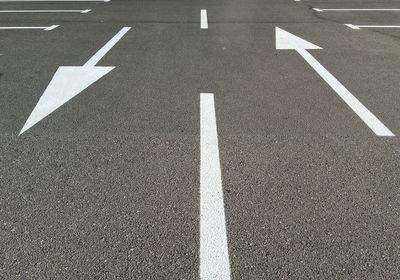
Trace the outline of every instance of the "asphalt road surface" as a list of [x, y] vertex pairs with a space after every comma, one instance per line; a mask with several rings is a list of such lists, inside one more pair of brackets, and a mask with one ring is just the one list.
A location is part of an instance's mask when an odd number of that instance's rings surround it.
[[150, 1], [8, 1], [0, 1], [0, 279], [383, 279], [400, 279], [400, 9], [400, 2], [383, 0], [297, 1], [286, 0]]

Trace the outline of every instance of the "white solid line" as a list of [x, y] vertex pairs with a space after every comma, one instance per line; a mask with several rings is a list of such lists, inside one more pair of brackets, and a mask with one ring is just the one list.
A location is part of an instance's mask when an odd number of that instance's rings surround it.
[[87, 10], [0, 10], [0, 13], [87, 13], [91, 11], [90, 9], [85, 9]]
[[353, 29], [370, 28], [400, 28], [400, 25], [360, 25], [344, 24], [347, 26]]
[[207, 14], [207, 10], [203, 9], [201, 9], [201, 24], [200, 28], [203, 29], [208, 29], [208, 23]]
[[0, 2], [109, 2], [112, 0], [0, 0]]
[[328, 9], [314, 8], [312, 9], [318, 12], [331, 11], [400, 11], [400, 9]]
[[297, 51], [309, 64], [330, 86], [344, 101], [348, 105], [366, 124], [376, 135], [381, 136], [394, 136], [394, 134], [377, 118], [354, 96], [326, 69], [305, 49], [297, 49]]
[[217, 129], [214, 102], [214, 94], [210, 93], [201, 93], [200, 96], [200, 280], [216, 279], [223, 280], [230, 280], [230, 268], [227, 239], [224, 208], [223, 194], [221, 174], [219, 154]]
[[83, 65], [85, 66], [95, 66], [108, 51], [131, 29], [131, 27], [124, 27], [112, 38], [97, 52]]
[[26, 27], [27, 26], [23, 27], [1, 27], [0, 25], [0, 30], [41, 30], [50, 31], [58, 27], [60, 25], [51, 25], [53, 26], [43, 27], [38, 27], [34, 26]]

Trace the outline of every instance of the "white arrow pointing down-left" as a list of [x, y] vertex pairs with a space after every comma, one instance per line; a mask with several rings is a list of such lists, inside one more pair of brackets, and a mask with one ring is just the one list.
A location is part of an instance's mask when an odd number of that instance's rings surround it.
[[128, 32], [131, 27], [124, 27], [83, 66], [60, 66], [53, 77], [40, 99], [24, 125], [19, 134], [20, 135], [57, 109], [74, 97], [115, 68], [114, 66], [95, 66], [102, 57]]

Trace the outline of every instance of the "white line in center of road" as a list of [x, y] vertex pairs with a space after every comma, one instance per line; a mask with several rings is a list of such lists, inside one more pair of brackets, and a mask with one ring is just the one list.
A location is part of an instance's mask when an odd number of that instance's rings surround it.
[[201, 93], [200, 96], [200, 280], [207, 280], [211, 279], [230, 280], [230, 268], [227, 239], [224, 208], [223, 194], [221, 174], [215, 109], [214, 104], [214, 94], [210, 93]]
[[0, 10], [0, 13], [88, 13], [92, 10], [90, 9], [87, 9], [83, 10]]
[[203, 29], [208, 29], [208, 23], [207, 14], [207, 10], [205, 9], [201, 9], [201, 24], [200, 28]]

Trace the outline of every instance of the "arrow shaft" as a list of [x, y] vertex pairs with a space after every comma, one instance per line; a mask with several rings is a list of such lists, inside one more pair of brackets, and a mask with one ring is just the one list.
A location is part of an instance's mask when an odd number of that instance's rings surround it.
[[86, 10], [0, 10], [0, 13], [87, 13], [91, 11], [88, 9]]
[[314, 8], [312, 9], [318, 12], [329, 11], [337, 11], [335, 12], [344, 11], [400, 11], [400, 9], [393, 9], [385, 8], [387, 9], [382, 8], [374, 9], [376, 8], [370, 9], [366, 8], [354, 9], [347, 9], [343, 8], [337, 9], [328, 9]]
[[132, 28], [130, 27], [124, 27], [111, 39], [94, 55], [83, 65], [86, 66], [95, 66], [102, 58], [108, 51], [110, 51], [113, 46]]
[[46, 26], [48, 27], [42, 26], [24, 26], [14, 27], [10, 26], [6, 27], [0, 27], [0, 30], [41, 30], [50, 31], [58, 27], [60, 25], [54, 25], [50, 26]]
[[377, 118], [353, 95], [324, 67], [305, 49], [295, 49], [308, 63], [329, 85], [343, 100], [347, 104], [365, 123], [376, 135], [381, 136], [394, 136], [394, 134]]
[[358, 25], [348, 24], [344, 24], [347, 26], [353, 29], [368, 28], [400, 28], [400, 26], [398, 25]]

